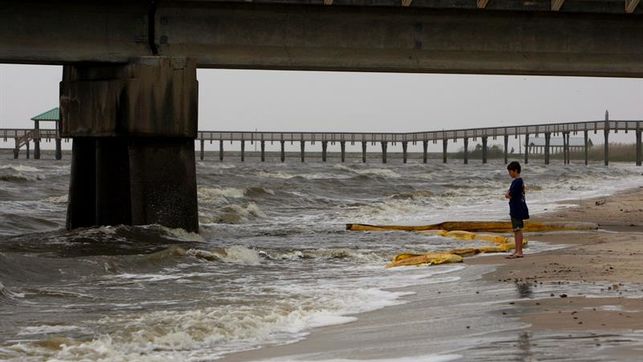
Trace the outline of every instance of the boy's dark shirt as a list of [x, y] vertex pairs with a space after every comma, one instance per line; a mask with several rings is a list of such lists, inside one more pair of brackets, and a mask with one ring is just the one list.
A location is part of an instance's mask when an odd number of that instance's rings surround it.
[[525, 200], [524, 188], [524, 184], [522, 178], [518, 177], [513, 180], [509, 189], [510, 198], [509, 200], [510, 212], [510, 216], [513, 218], [520, 219], [524, 220], [529, 218], [528, 209]]

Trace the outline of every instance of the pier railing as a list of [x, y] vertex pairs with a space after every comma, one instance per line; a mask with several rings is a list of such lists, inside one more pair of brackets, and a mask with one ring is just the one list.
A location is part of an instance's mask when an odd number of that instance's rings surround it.
[[596, 132], [605, 130], [616, 131], [635, 131], [643, 128], [643, 121], [635, 120], [611, 120], [607, 122], [602, 120], [580, 122], [511, 126], [460, 129], [418, 132], [285, 132], [263, 131], [199, 131], [197, 139], [208, 141], [261, 141], [276, 142], [280, 141], [293, 142], [320, 142], [324, 141], [331, 142], [410, 142], [433, 141], [469, 138], [487, 137], [515, 136], [528, 134], [535, 135], [548, 133], [556, 135], [568, 132], [574, 134], [585, 131]]

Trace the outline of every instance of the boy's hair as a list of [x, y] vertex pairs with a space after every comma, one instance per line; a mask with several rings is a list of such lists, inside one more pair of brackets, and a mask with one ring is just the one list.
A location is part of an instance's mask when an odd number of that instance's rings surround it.
[[519, 175], [521, 172], [521, 167], [518, 161], [511, 161], [507, 166], [507, 170], [513, 170], [517, 172]]

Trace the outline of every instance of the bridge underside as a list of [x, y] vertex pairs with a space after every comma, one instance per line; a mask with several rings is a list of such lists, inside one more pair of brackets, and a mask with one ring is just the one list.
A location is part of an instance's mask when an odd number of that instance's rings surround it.
[[[639, 8], [633, 13], [615, 12], [616, 4], [623, 10], [623, 1], [567, 1], [559, 11], [545, 11], [538, 4], [547, 2], [490, 1], [488, 9], [458, 8], [459, 1], [432, 2], [446, 5], [440, 8], [421, 7], [429, 2], [416, 1], [408, 7], [376, 6], [330, 6], [283, 4], [266, 1], [260, 3], [207, 1], [86, 1], [17, 1], [0, 0], [0, 62], [63, 64], [79, 62], [106, 62], [125, 63], [133, 58], [152, 55], [195, 58], [198, 67], [347, 71], [471, 73], [478, 74], [514, 74], [634, 77], [643, 77], [643, 15]], [[351, 1], [355, 4], [387, 3]]]
[[197, 127], [197, 94], [196, 67], [256, 69], [544, 75], [643, 77], [643, 15], [637, 0], [567, 1], [524, 1], [376, 0], [299, 1], [146, 1], [0, 0], [0, 62], [64, 65], [64, 77], [60, 88], [63, 135], [74, 139], [68, 227], [123, 223], [128, 224], [155, 223], [192, 230], [198, 230], [193, 142]]

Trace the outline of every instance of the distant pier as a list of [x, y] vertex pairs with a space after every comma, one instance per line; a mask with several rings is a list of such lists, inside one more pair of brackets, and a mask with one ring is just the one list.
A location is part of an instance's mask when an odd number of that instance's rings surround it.
[[[464, 164], [469, 162], [469, 140], [474, 141], [480, 138], [482, 145], [482, 162], [486, 164], [488, 151], [487, 142], [490, 137], [495, 140], [501, 137], [504, 141], [504, 161], [508, 161], [508, 150], [509, 137], [524, 136], [524, 162], [529, 163], [529, 154], [536, 149], [543, 154], [545, 164], [549, 164], [551, 149], [555, 147], [562, 151], [565, 165], [570, 163], [571, 148], [584, 150], [584, 162], [588, 164], [588, 151], [590, 146], [589, 133], [602, 133], [604, 137], [604, 163], [608, 166], [609, 150], [609, 133], [636, 132], [636, 165], [642, 165], [641, 135], [643, 121], [637, 120], [609, 120], [607, 112], [604, 120], [576, 122], [494, 127], [403, 133], [377, 132], [253, 132], [231, 131], [199, 131], [197, 137], [200, 145], [199, 150], [200, 160], [204, 159], [204, 145], [206, 141], [219, 143], [219, 160], [223, 161], [225, 153], [224, 142], [238, 142], [240, 146], [240, 162], [245, 161], [247, 143], [257, 142], [260, 147], [261, 162], [266, 160], [265, 143], [280, 143], [280, 160], [285, 163], [285, 143], [300, 143], [300, 162], [306, 162], [306, 144], [314, 145], [319, 142], [322, 146], [321, 157], [324, 163], [328, 158], [328, 145], [340, 144], [340, 162], [346, 162], [346, 144], [361, 144], [362, 152], [362, 162], [366, 162], [368, 146], [379, 145], [382, 162], [388, 163], [388, 146], [400, 143], [402, 147], [402, 155], [404, 164], [408, 159], [408, 145], [421, 143], [423, 147], [423, 162], [427, 163], [428, 143], [442, 143], [442, 159], [446, 164], [449, 141], [462, 140], [464, 145]], [[5, 142], [12, 137], [15, 141], [14, 157], [18, 158], [21, 147], [26, 147], [26, 157], [30, 158], [30, 143], [34, 142], [35, 150], [39, 151], [40, 141], [56, 141], [56, 159], [60, 158], [61, 152], [60, 147], [62, 139], [56, 130], [34, 129], [0, 129], [0, 136]], [[570, 145], [570, 135], [583, 134], [584, 143]], [[544, 136], [544, 144], [536, 146], [529, 144], [530, 137], [539, 137]], [[551, 136], [562, 136], [562, 145], [551, 145]], [[40, 156], [38, 151], [34, 156], [37, 160]]]
[[[588, 151], [590, 146], [589, 133], [602, 132], [604, 137], [604, 163], [608, 166], [610, 132], [636, 132], [636, 164], [641, 167], [641, 133], [643, 121], [635, 120], [609, 120], [607, 112], [604, 120], [579, 122], [476, 128], [421, 132], [402, 133], [332, 132], [281, 132], [199, 131], [198, 136], [200, 143], [200, 159], [204, 160], [204, 145], [206, 141], [219, 143], [219, 160], [224, 161], [224, 142], [240, 142], [240, 161], [245, 161], [245, 147], [247, 142], [259, 144], [261, 161], [266, 161], [265, 143], [280, 142], [280, 161], [285, 162], [285, 143], [300, 143], [300, 159], [303, 163], [306, 158], [306, 142], [313, 145], [318, 142], [322, 147], [321, 157], [323, 162], [327, 161], [328, 145], [340, 144], [341, 162], [345, 162], [347, 143], [351, 145], [362, 144], [362, 162], [366, 162], [368, 144], [372, 146], [379, 144], [383, 163], [387, 163], [387, 151], [388, 145], [402, 144], [403, 163], [408, 161], [408, 144], [423, 143], [423, 162], [427, 163], [429, 142], [442, 144], [442, 159], [446, 164], [449, 141], [464, 140], [464, 163], [468, 164], [469, 140], [475, 141], [480, 137], [482, 144], [482, 162], [486, 164], [488, 150], [487, 143], [490, 136], [494, 140], [501, 137], [504, 141], [504, 161], [508, 161], [508, 150], [509, 137], [524, 136], [524, 162], [529, 163], [530, 150], [536, 148], [529, 143], [530, 137], [544, 136], [545, 141], [543, 146], [538, 146], [539, 151], [543, 153], [545, 164], [549, 164], [552, 146], [562, 148], [564, 164], [569, 164], [571, 151], [570, 136], [582, 133], [584, 137], [583, 145], [585, 165], [589, 162]], [[552, 136], [562, 136], [563, 144], [554, 146], [550, 145]], [[574, 145], [577, 150], [582, 146]]]

